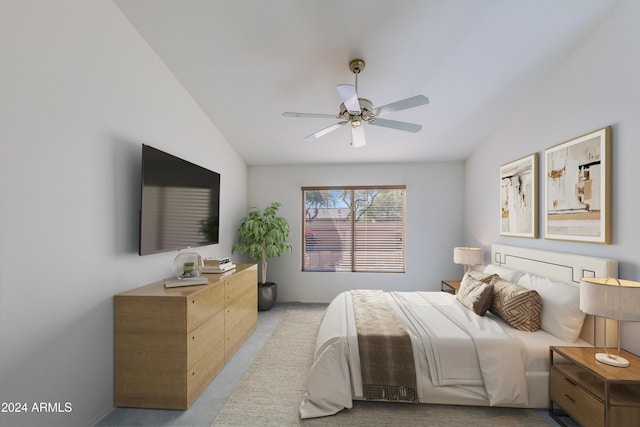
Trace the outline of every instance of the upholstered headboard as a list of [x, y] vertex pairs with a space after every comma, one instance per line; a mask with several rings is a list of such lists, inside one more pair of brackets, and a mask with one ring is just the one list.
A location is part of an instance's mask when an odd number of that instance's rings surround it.
[[[563, 282], [579, 286], [581, 277], [618, 277], [618, 264], [616, 260], [579, 255], [497, 244], [493, 244], [491, 256], [492, 263], [520, 271], [550, 278], [555, 281]], [[586, 317], [580, 337], [593, 344], [603, 345], [604, 324], [607, 328], [607, 346], [617, 346], [617, 322], [609, 321], [605, 322], [604, 319], [597, 319], [592, 316]]]

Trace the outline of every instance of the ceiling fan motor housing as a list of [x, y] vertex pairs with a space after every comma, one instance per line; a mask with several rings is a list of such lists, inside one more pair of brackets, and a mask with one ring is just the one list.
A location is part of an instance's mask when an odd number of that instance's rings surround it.
[[356, 119], [360, 119], [365, 121], [368, 123], [373, 123], [376, 117], [372, 110], [373, 110], [373, 105], [371, 101], [367, 99], [363, 98], [358, 98], [361, 110], [361, 113], [356, 112], [352, 112], [348, 111], [343, 103], [340, 104], [340, 111], [339, 116], [343, 118], [344, 120], [349, 121]]

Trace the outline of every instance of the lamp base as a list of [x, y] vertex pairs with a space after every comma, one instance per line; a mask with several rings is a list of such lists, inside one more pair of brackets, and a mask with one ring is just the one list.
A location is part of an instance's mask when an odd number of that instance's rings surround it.
[[597, 353], [595, 356], [596, 360], [609, 365], [617, 367], [629, 367], [629, 361], [623, 357], [612, 354], [602, 353]]

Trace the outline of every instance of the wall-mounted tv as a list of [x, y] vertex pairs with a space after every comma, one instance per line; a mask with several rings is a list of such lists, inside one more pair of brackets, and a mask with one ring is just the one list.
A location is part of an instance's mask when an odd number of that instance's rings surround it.
[[144, 255], [218, 243], [219, 239], [219, 212], [220, 174], [184, 160], [150, 146], [142, 144], [142, 165], [139, 254]]

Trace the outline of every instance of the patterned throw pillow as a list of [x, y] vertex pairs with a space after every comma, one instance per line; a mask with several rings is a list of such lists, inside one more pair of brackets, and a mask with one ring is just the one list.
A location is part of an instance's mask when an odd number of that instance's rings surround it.
[[486, 283], [491, 283], [495, 279], [500, 277], [496, 274], [489, 274], [474, 270], [470, 270], [465, 273], [460, 285], [468, 278], [472, 278], [479, 281]]
[[[493, 285], [476, 279], [471, 276], [465, 276], [456, 295], [456, 299], [469, 309], [478, 315], [483, 316], [486, 312], [491, 304], [493, 291]], [[487, 278], [491, 279], [491, 275]]]
[[530, 290], [515, 283], [498, 278], [492, 281], [493, 286], [493, 299], [489, 310], [504, 320], [514, 328], [525, 331], [534, 332], [540, 329], [541, 321], [542, 300], [539, 294], [534, 290]]

